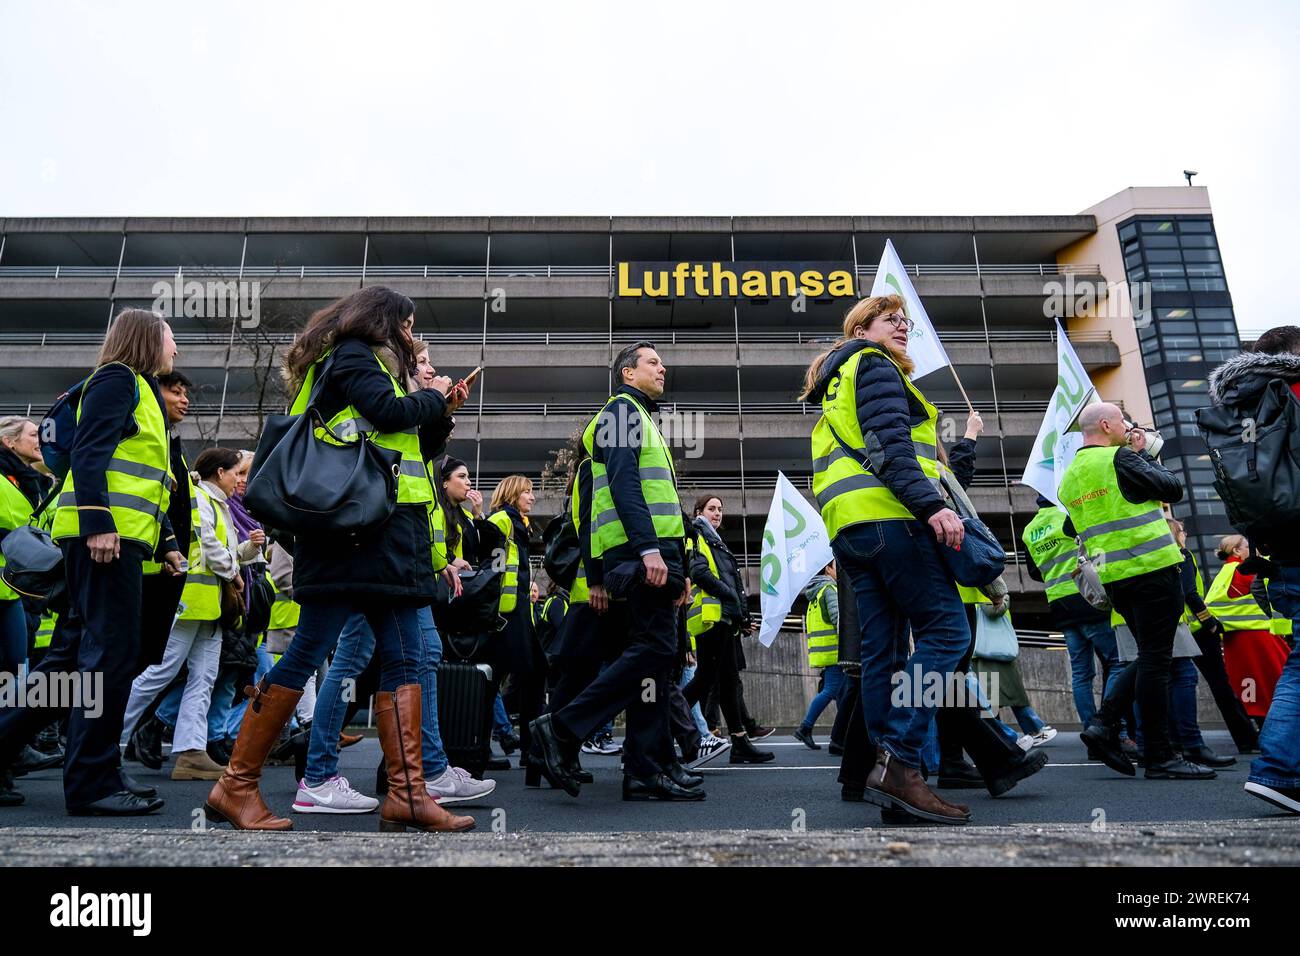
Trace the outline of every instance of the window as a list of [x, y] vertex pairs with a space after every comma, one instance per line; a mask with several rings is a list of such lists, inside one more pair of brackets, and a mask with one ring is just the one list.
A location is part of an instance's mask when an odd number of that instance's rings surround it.
[[[1189, 290], [1188, 283], [1186, 279], [1157, 279], [1152, 281], [1152, 292], [1185, 292]], [[1200, 291], [1210, 291], [1208, 290], [1197, 290]]]
[[1170, 410], [1171, 404], [1171, 400], [1166, 396], [1153, 397], [1151, 402], [1153, 411], [1157, 412]]
[[1126, 268], [1131, 268], [1140, 266], [1142, 263], [1142, 255], [1139, 253], [1133, 253], [1125, 257], [1125, 264]]
[[1172, 233], [1174, 229], [1174, 225], [1172, 221], [1166, 220], [1157, 221], [1147, 220], [1141, 222], [1141, 230], [1144, 234], [1155, 233]]
[[1213, 249], [1194, 249], [1184, 248], [1182, 251], [1183, 260], [1187, 262], [1220, 262], [1220, 257], [1218, 251]]
[[1227, 321], [1199, 321], [1198, 326], [1202, 333], [1210, 333], [1231, 332], [1235, 333], [1236, 329], [1235, 322]]
[[1126, 241], [1137, 237], [1137, 228], [1136, 224], [1130, 223], [1120, 228], [1119, 235], [1121, 241]]
[[1156, 310], [1160, 319], [1165, 320], [1181, 319], [1193, 317], [1193, 311], [1185, 307], [1178, 307], [1176, 308], [1160, 308]]
[[1194, 278], [1186, 282], [1192, 292], [1225, 292], [1227, 289], [1225, 280], [1216, 278]]
[[[1181, 237], [1183, 248], [1217, 248], [1213, 235], [1185, 235]], [[1145, 240], [1148, 245], [1155, 240], [1150, 238]]]
[[1147, 260], [1152, 263], [1159, 262], [1181, 262], [1181, 252], [1177, 249], [1149, 249], [1146, 255]]
[[[1165, 236], [1145, 236], [1143, 239], [1143, 246], [1148, 250], [1159, 248], [1178, 248], [1178, 237], [1173, 235]], [[1190, 237], [1193, 238], [1207, 238], [1205, 237]]]
[[1210, 276], [1223, 276], [1223, 271], [1222, 266], [1217, 263], [1194, 263], [1186, 265], [1186, 272], [1189, 277]]
[[1235, 317], [1232, 308], [1203, 307], [1196, 309], [1197, 318], [1204, 319], [1233, 320]]
[[1212, 231], [1212, 224], [1210, 220], [1181, 220], [1179, 226], [1182, 233], [1207, 233]]

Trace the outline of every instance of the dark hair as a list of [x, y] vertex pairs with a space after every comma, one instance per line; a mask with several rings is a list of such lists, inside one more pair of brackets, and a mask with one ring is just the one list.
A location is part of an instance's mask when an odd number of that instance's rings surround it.
[[341, 340], [349, 338], [359, 339], [372, 347], [388, 346], [395, 354], [406, 377], [414, 377], [416, 369], [415, 351], [403, 328], [406, 319], [415, 313], [415, 305], [409, 297], [382, 286], [369, 286], [342, 298], [312, 315], [303, 331], [295, 340], [285, 358], [286, 375], [292, 392], [304, 381], [310, 367]]
[[460, 544], [462, 536], [460, 521], [460, 507], [449, 500], [443, 483], [457, 470], [462, 467], [468, 468], [466, 461], [447, 455], [438, 466], [438, 479], [435, 483], [435, 493], [444, 514], [446, 550], [449, 556]]
[[693, 510], [693, 516], [700, 516], [710, 500], [716, 499], [722, 501], [721, 496], [711, 493], [707, 493], [697, 498]]
[[241, 459], [241, 452], [235, 449], [219, 447], [215, 447], [202, 451], [195, 461], [193, 469], [203, 481], [214, 477], [219, 469], [232, 470]]
[[163, 330], [166, 320], [159, 314], [145, 309], [129, 308], [122, 310], [112, 321], [98, 357], [97, 366], [117, 362], [124, 364], [138, 374], [149, 376], [158, 374], [166, 365], [167, 359], [163, 354]]
[[176, 386], [181, 386], [188, 390], [192, 390], [194, 386], [193, 382], [183, 373], [173, 370], [172, 372], [166, 373], [157, 377], [159, 386], [168, 388]]
[[1284, 353], [1291, 353], [1300, 354], [1300, 327], [1294, 326], [1280, 326], [1265, 331], [1255, 343], [1255, 352], [1272, 355]]
[[655, 349], [655, 345], [648, 341], [642, 340], [633, 343], [623, 348], [616, 357], [613, 368], [613, 380], [615, 389], [624, 384], [621, 373], [624, 368], [635, 368], [639, 361], [639, 351], [644, 348]]

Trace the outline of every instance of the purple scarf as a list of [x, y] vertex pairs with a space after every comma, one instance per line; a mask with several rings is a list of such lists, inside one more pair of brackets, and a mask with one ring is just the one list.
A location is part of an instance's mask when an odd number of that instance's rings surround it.
[[236, 493], [229, 496], [227, 500], [232, 521], [237, 530], [238, 538], [240, 542], [248, 540], [252, 530], [261, 529], [261, 525], [247, 511], [243, 503], [242, 496]]

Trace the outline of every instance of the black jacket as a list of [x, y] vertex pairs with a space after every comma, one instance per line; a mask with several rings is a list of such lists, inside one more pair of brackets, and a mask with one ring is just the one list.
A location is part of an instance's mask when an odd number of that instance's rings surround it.
[[173, 435], [170, 439], [172, 475], [175, 482], [167, 510], [167, 514], [181, 554], [187, 554], [191, 532], [191, 481], [181, 441], [178, 435]]
[[[403, 604], [426, 604], [435, 597], [435, 575], [432, 568], [428, 509], [425, 504], [398, 504], [391, 519], [379, 527], [348, 536], [299, 534], [294, 545], [294, 597], [298, 602], [335, 597], [354, 599], [383, 597]], [[344, 339], [335, 346], [336, 358], [317, 402], [326, 421], [350, 404], [379, 431], [393, 433], [416, 427], [446, 432], [446, 400], [440, 393], [430, 390], [416, 391], [400, 398], [395, 395], [390, 378], [379, 365], [370, 346], [357, 339]]]
[[492, 666], [500, 674], [522, 674], [530, 672], [537, 666], [538, 658], [534, 652], [538, 649], [534, 626], [530, 593], [531, 583], [531, 567], [529, 561], [529, 531], [515, 507], [506, 506], [503, 510], [510, 518], [514, 543], [518, 549], [518, 582], [516, 606], [512, 612], [504, 616], [505, 628], [491, 636]]
[[705, 539], [714, 557], [719, 573], [715, 576], [711, 571], [706, 557], [698, 547], [692, 554], [690, 576], [693, 586], [698, 587], [707, 594], [721, 601], [724, 620], [736, 626], [744, 623], [748, 616], [746, 595], [738, 564], [733, 554], [704, 517], [695, 518], [693, 528], [698, 538]]
[[[1120, 447], [1114, 456], [1114, 466], [1119, 489], [1124, 498], [1135, 504], [1150, 501], [1173, 503], [1181, 501], [1184, 495], [1184, 488], [1180, 479], [1144, 451], [1136, 452], [1127, 447]], [[1076, 454], [1083, 455], [1096, 453], [1096, 449], [1106, 450], [1106, 446], [1092, 446], [1084, 445]], [[1067, 516], [1064, 526], [1064, 533], [1071, 536], [1079, 534]]]
[[[596, 439], [593, 443], [593, 459], [605, 465], [611, 496], [629, 540], [602, 555], [606, 570], [624, 562], [641, 560], [643, 552], [657, 547], [671, 574], [685, 577], [684, 539], [659, 539], [641, 488], [639, 462], [640, 442], [636, 440], [641, 432], [640, 413], [630, 401], [614, 401], [602, 411], [596, 424]], [[614, 396], [627, 395], [652, 414], [658, 409], [657, 403], [635, 388], [625, 385], [615, 391]]]
[[[941, 494], [924, 474], [916, 456], [911, 436], [911, 428], [925, 418], [925, 411], [906, 388], [898, 368], [884, 355], [877, 351], [862, 358], [858, 364], [854, 386], [857, 416], [866, 444], [864, 451], [875, 476], [881, 480], [917, 520], [925, 521], [946, 506]], [[867, 347], [881, 348], [868, 340], [854, 340], [841, 347], [827, 357], [809, 399], [820, 402], [831, 380], [842, 365], [856, 353]]]
[[976, 468], [976, 440], [963, 437], [947, 450], [949, 467], [957, 481], [963, 489], [969, 489], [975, 476]]
[[[1213, 371], [1209, 380], [1210, 398], [1217, 405], [1224, 405], [1249, 411], [1257, 409], [1262, 394], [1270, 381], [1279, 380], [1291, 386], [1300, 381], [1300, 356], [1288, 353], [1272, 355], [1250, 352], [1235, 357]], [[1271, 530], [1276, 532], [1267, 540], [1252, 540], [1252, 546], [1259, 546], [1275, 560], [1289, 566], [1300, 565], [1300, 521], [1293, 515], [1278, 515], [1278, 520]], [[1293, 436], [1293, 446], [1299, 441]]]
[[[74, 477], [76, 504], [79, 510], [80, 537], [116, 532], [116, 527], [108, 507], [107, 468], [115, 450], [133, 426], [137, 387], [134, 373], [125, 366], [117, 363], [105, 366], [91, 377], [82, 392], [80, 414], [70, 455], [70, 472]], [[168, 517], [162, 515], [159, 545], [153, 557], [160, 557], [173, 549], [185, 554], [189, 542], [178, 542]], [[145, 375], [146, 382], [165, 419], [165, 407], [155, 378]]]

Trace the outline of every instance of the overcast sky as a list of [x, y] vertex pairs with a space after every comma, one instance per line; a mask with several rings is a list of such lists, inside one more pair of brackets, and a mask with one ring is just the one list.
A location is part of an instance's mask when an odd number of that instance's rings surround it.
[[1243, 329], [1297, 322], [1287, 285], [1300, 204], [1297, 119], [1299, 4], [1293, 3], [845, 3], [641, 3], [213, 2], [0, 2], [0, 216], [442, 214], [938, 214], [1075, 213], [1129, 185], [1179, 185], [1187, 167], [1209, 188], [1229, 283]]

